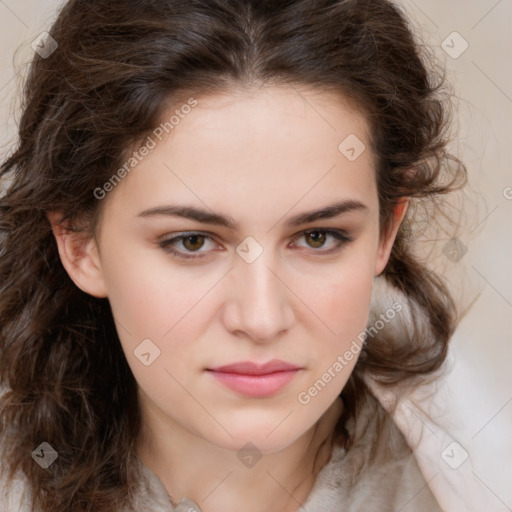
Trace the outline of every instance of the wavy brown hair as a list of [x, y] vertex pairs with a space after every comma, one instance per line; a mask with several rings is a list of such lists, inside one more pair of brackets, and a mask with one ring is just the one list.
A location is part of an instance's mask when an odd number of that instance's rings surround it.
[[[381, 332], [367, 343], [342, 394], [346, 407], [337, 427], [350, 447], [345, 427], [369, 394], [362, 377], [369, 374], [390, 385], [438, 370], [446, 356], [448, 343], [458, 321], [454, 301], [442, 280], [414, 255], [413, 205], [436, 199], [460, 186], [467, 173], [463, 164], [447, 152], [450, 109], [443, 76], [428, 50], [416, 39], [403, 11], [387, 0], [70, 0], [66, 3], [49, 32], [59, 46], [47, 59], [35, 55], [25, 84], [18, 143], [1, 167], [0, 176], [11, 181], [0, 202], [0, 380], [5, 389], [0, 402], [0, 435], [6, 439], [2, 462], [9, 477], [20, 471], [32, 490], [33, 505], [43, 512], [112, 511], [130, 499], [135, 477], [131, 472], [135, 442], [141, 427], [136, 383], [123, 354], [108, 300], [89, 296], [76, 287], [62, 266], [47, 214], [60, 211], [67, 228], [91, 236], [95, 231], [104, 202], [97, 200], [93, 191], [107, 182], [122, 164], [127, 150], [136, 146], [158, 125], [165, 107], [179, 103], [179, 98], [224, 92], [251, 85], [309, 86], [347, 98], [367, 119], [371, 132], [371, 148], [375, 157], [382, 234], [389, 227], [394, 207], [402, 197], [412, 198], [407, 216], [399, 231], [383, 277], [404, 296], [411, 309], [422, 314], [423, 323], [415, 320], [393, 340]], [[57, 461], [44, 471], [29, 456], [43, 440], [51, 444], [59, 454]]]

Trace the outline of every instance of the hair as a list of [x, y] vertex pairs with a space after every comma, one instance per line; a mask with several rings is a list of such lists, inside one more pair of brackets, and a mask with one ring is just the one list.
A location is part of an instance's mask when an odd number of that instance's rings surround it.
[[[0, 202], [0, 381], [5, 388], [0, 400], [0, 435], [8, 439], [3, 456], [11, 478], [19, 469], [27, 480], [34, 501], [42, 512], [112, 511], [132, 495], [135, 442], [141, 428], [136, 382], [124, 356], [108, 300], [92, 297], [76, 287], [62, 266], [47, 213], [60, 212], [67, 228], [91, 237], [97, 228], [103, 203], [93, 193], [123, 164], [128, 148], [136, 147], [158, 125], [166, 107], [180, 105], [180, 98], [230, 92], [243, 88], [272, 85], [307, 87], [339, 95], [364, 114], [370, 129], [370, 146], [375, 157], [381, 234], [390, 226], [394, 206], [405, 196], [412, 204], [397, 234], [388, 263], [381, 276], [418, 315], [391, 339], [382, 330], [367, 342], [341, 395], [346, 406], [336, 429], [351, 447], [345, 426], [358, 413], [369, 392], [363, 377], [371, 375], [387, 386], [411, 381], [439, 370], [446, 356], [449, 340], [457, 324], [456, 304], [442, 279], [414, 254], [414, 205], [432, 203], [466, 181], [466, 167], [448, 152], [450, 109], [445, 92], [445, 79], [425, 45], [419, 43], [402, 9], [387, 0], [144, 0], [70, 0], [64, 5], [49, 32], [59, 46], [47, 59], [35, 54], [25, 84], [17, 145], [1, 165], [0, 176], [11, 180]], [[58, 460], [43, 472], [29, 455], [43, 440], [48, 442], [59, 452]]]

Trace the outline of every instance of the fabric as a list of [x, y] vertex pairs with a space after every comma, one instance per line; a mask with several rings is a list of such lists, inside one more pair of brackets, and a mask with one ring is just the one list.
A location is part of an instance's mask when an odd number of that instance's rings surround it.
[[[376, 400], [370, 398], [366, 408], [362, 410], [357, 422], [346, 427], [357, 440], [356, 444], [347, 451], [342, 446], [335, 446], [331, 459], [317, 476], [314, 486], [301, 510], [308, 512], [398, 512], [443, 512], [431, 491], [403, 435], [393, 421]], [[141, 485], [137, 493], [137, 498], [130, 508], [122, 512], [150, 511], [161, 512], [203, 512], [197, 504], [187, 498], [175, 507], [173, 507], [163, 484], [156, 474], [141, 463]]]
[[[432, 398], [437, 392], [424, 386], [415, 393], [400, 400], [392, 416], [394, 422], [403, 434], [409, 447], [413, 450], [418, 465], [428, 484], [444, 512], [478, 512], [496, 510], [492, 494], [478, 478], [473, 469], [472, 457], [441, 423], [450, 423], [442, 416], [453, 414], [450, 409], [450, 402], [439, 406]], [[367, 384], [384, 408], [388, 410], [396, 398], [393, 391], [381, 387], [367, 379]], [[446, 366], [451, 364], [452, 357], [450, 352]], [[439, 383], [439, 379], [433, 383], [434, 387]], [[428, 413], [423, 409], [428, 407]]]

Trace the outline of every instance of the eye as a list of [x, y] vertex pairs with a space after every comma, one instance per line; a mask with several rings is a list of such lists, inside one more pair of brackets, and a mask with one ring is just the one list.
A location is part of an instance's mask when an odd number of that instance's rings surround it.
[[306, 231], [300, 234], [299, 238], [303, 237], [307, 242], [309, 248], [318, 249], [324, 247], [329, 236], [337, 242], [329, 249], [321, 251], [313, 251], [321, 254], [332, 253], [347, 243], [353, 241], [353, 238], [347, 235], [344, 231], [340, 230], [315, 228]]
[[[189, 259], [196, 259], [205, 257], [211, 252], [207, 249], [201, 250], [210, 243], [215, 245], [212, 238], [206, 234], [198, 232], [189, 232], [159, 242], [159, 246], [167, 252], [178, 258]], [[296, 240], [302, 237], [306, 240], [309, 248], [313, 249], [313, 253], [324, 254], [331, 254], [354, 239], [341, 230], [315, 228], [300, 233]], [[331, 243], [332, 247], [325, 250], [317, 250], [325, 246], [329, 237], [333, 239], [335, 243]], [[181, 244], [181, 248], [176, 249], [177, 244]]]
[[[200, 251], [201, 248], [204, 247], [206, 239], [212, 241], [212, 238], [204, 234], [196, 232], [189, 233], [185, 233], [167, 240], [162, 240], [159, 244], [160, 247], [166, 251], [178, 257], [185, 258], [200, 258], [204, 256], [207, 251]], [[184, 250], [177, 250], [173, 248], [177, 243], [181, 243]], [[194, 253], [192, 254], [186, 254], [188, 253]]]

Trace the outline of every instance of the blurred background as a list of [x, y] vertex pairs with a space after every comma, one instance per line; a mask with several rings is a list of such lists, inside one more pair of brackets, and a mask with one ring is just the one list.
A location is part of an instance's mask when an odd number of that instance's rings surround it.
[[[419, 36], [435, 53], [447, 70], [447, 77], [453, 86], [456, 115], [451, 149], [466, 165], [470, 176], [463, 206], [467, 209], [466, 218], [455, 239], [444, 232], [438, 233], [436, 245], [429, 244], [428, 260], [432, 267], [443, 273], [466, 304], [473, 303], [454, 336], [452, 347], [453, 368], [438, 392], [449, 397], [450, 408], [445, 419], [450, 431], [469, 454], [476, 479], [482, 483], [488, 502], [487, 512], [512, 511], [512, 339], [512, 65], [512, 0], [400, 0]], [[4, 158], [15, 140], [20, 98], [18, 92], [39, 35], [49, 28], [62, 0], [0, 0], [0, 156]]]

